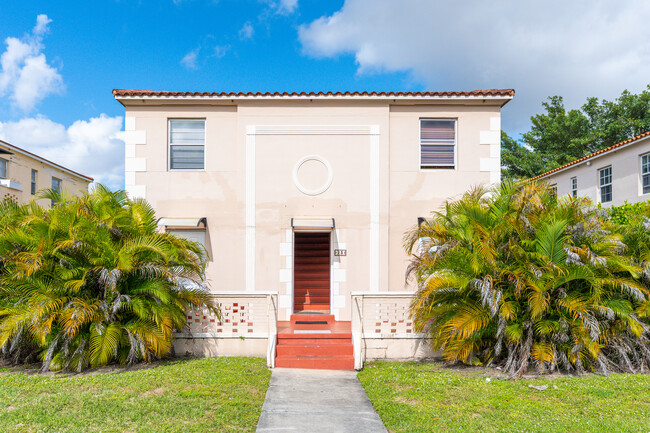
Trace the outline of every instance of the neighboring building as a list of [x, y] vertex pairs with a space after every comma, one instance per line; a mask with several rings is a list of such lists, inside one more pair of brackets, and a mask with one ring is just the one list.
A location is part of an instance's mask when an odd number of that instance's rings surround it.
[[[267, 355], [270, 365], [274, 364], [277, 337], [277, 365], [349, 368], [354, 348], [354, 363], [359, 368], [365, 358], [411, 358], [427, 354], [428, 345], [413, 331], [407, 310], [415, 287], [404, 283], [409, 257], [402, 246], [404, 233], [416, 226], [419, 217], [426, 217], [474, 185], [500, 182], [500, 109], [515, 96], [513, 89], [455, 92], [202, 93], [131, 90], [113, 90], [114, 97], [125, 107], [126, 189], [131, 196], [147, 198], [160, 218], [161, 228], [205, 243], [210, 259], [207, 282], [221, 304], [224, 315], [221, 321], [197, 311], [187, 318], [192, 334], [176, 340], [176, 350], [215, 354]], [[325, 361], [306, 349], [324, 338], [340, 352], [321, 353]], [[306, 312], [330, 313], [326, 315], [310, 315]], [[322, 332], [308, 332], [315, 326]]]
[[604, 206], [621, 205], [627, 201], [631, 203], [650, 200], [650, 131], [586, 156], [535, 177], [531, 180], [544, 180], [556, 189], [558, 195], [584, 196], [589, 198], [595, 203], [599, 203]]
[[[89, 185], [93, 180], [92, 178], [78, 173], [4, 141], [0, 140], [0, 200], [9, 198], [21, 204], [29, 202], [39, 190], [51, 188], [68, 191], [75, 194], [87, 191]], [[49, 200], [40, 199], [39, 203], [47, 207], [51, 206]]]

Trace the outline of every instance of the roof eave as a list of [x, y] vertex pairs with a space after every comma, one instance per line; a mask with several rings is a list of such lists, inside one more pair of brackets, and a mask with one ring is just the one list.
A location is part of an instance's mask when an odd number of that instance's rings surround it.
[[94, 182], [94, 178], [74, 171], [58, 164], [48, 160], [35, 154], [20, 148], [14, 145], [0, 139], [0, 144], [10, 147], [14, 152], [33, 158], [40, 162], [50, 166], [61, 170], [69, 174], [82, 179], [85, 181]]
[[560, 173], [573, 168], [587, 162], [612, 153], [638, 143], [650, 137], [649, 133], [645, 133], [632, 139], [628, 142], [624, 142], [610, 146], [611, 148], [607, 150], [597, 152], [593, 154], [585, 156], [562, 167], [552, 170], [529, 179], [531, 181], [544, 179], [556, 174]]

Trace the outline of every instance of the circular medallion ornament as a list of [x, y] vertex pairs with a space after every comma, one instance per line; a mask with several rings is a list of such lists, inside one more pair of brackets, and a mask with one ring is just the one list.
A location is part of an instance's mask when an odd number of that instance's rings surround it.
[[[314, 196], [324, 193], [331, 185], [333, 178], [333, 173], [332, 168], [328, 161], [322, 157], [317, 155], [309, 155], [302, 158], [295, 164], [293, 172], [293, 180], [296, 187], [304, 194]], [[326, 179], [321, 186], [311, 187], [306, 187], [302, 181], [301, 183], [301, 176], [314, 177], [312, 172], [323, 171], [323, 167], [326, 171]], [[307, 173], [303, 173], [305, 164], [315, 162]]]

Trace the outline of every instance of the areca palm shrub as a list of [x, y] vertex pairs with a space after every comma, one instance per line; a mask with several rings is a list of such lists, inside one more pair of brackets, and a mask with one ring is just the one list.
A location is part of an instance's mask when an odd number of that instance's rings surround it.
[[44, 209], [34, 202], [21, 206], [6, 201], [0, 208], [0, 346], [5, 356], [27, 347], [37, 347], [43, 370], [71, 369], [79, 371], [89, 366], [96, 367], [115, 362], [126, 364], [158, 358], [170, 353], [173, 332], [185, 326], [186, 310], [197, 307], [213, 309], [203, 283], [206, 261], [203, 247], [199, 244], [158, 231], [153, 209], [144, 200], [129, 200], [124, 191], [112, 192], [98, 184], [91, 192], [78, 197], [69, 197], [51, 190], [40, 195], [57, 203], [52, 209]]
[[547, 184], [539, 183], [505, 183], [493, 189], [474, 188], [457, 201], [447, 202], [445, 208], [405, 235], [405, 246], [410, 253], [419, 244], [426, 244], [423, 254], [413, 254], [408, 274], [417, 280], [418, 290], [410, 307], [416, 331], [429, 333], [435, 350], [441, 350], [446, 361], [499, 366], [514, 377], [533, 367], [540, 371], [632, 371], [647, 370], [650, 362], [650, 345], [648, 339], [649, 289], [640, 278], [642, 270], [627, 254], [621, 235], [615, 232], [602, 211], [583, 198], [557, 197]]

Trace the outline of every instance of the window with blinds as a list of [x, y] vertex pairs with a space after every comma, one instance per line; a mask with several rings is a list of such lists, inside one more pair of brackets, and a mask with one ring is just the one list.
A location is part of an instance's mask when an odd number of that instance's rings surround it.
[[456, 162], [456, 119], [420, 119], [420, 165], [422, 169], [454, 169]]
[[169, 119], [169, 166], [170, 170], [201, 170], [205, 168], [205, 119]]

